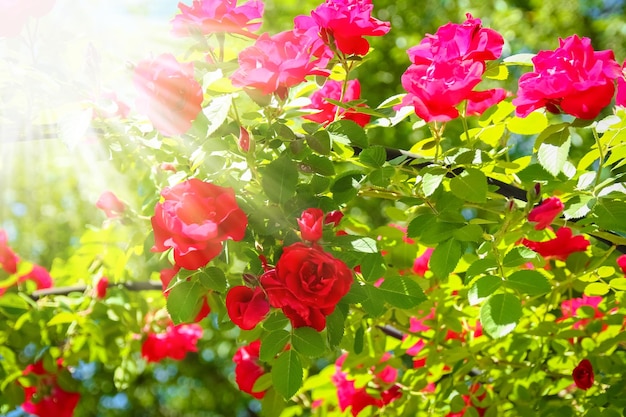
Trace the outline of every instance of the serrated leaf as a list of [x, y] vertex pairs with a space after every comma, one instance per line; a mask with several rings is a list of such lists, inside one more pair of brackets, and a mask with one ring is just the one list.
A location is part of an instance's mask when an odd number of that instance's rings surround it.
[[373, 253], [363, 254], [360, 266], [361, 273], [364, 279], [369, 282], [374, 281], [382, 277], [387, 269], [385, 263], [384, 259], [379, 252]]
[[312, 357], [321, 356], [326, 350], [326, 346], [324, 340], [319, 332], [310, 327], [299, 327], [294, 330], [292, 338], [292, 347], [298, 352], [306, 356]]
[[302, 365], [298, 354], [292, 350], [288, 350], [280, 355], [273, 365], [271, 373], [272, 377], [273, 385], [276, 390], [283, 398], [288, 399], [294, 396], [302, 385], [303, 371]]
[[360, 302], [365, 312], [372, 317], [378, 317], [385, 313], [386, 309], [384, 302], [384, 298], [380, 291], [380, 289], [372, 285], [366, 285], [362, 287], [365, 295], [365, 298]]
[[512, 294], [495, 294], [490, 297], [482, 306], [480, 310], [480, 317], [483, 328], [488, 335], [494, 338], [500, 338], [512, 332], [515, 328], [522, 315], [522, 308], [520, 300]]
[[539, 272], [534, 270], [521, 270], [513, 273], [505, 279], [508, 286], [528, 295], [532, 296], [545, 294], [551, 291], [551, 286], [546, 277]]
[[281, 312], [277, 311], [268, 316], [263, 322], [263, 328], [269, 331], [277, 330], [282, 329], [289, 323], [289, 319], [287, 319]]
[[571, 143], [569, 132], [567, 129], [548, 137], [539, 147], [537, 154], [539, 162], [543, 168], [555, 177], [561, 172], [567, 160]]
[[264, 417], [275, 417], [281, 415], [282, 411], [285, 409], [286, 403], [282, 396], [274, 389], [269, 389], [266, 393], [262, 400], [262, 405], [260, 415]]
[[498, 263], [494, 259], [488, 258], [484, 258], [473, 262], [467, 270], [466, 273], [467, 278], [470, 278], [479, 275], [488, 273], [489, 271], [497, 269]]
[[456, 239], [450, 239], [436, 246], [429, 261], [429, 266], [434, 275], [439, 278], [447, 278], [455, 269], [462, 255], [461, 245]]
[[503, 266], [509, 268], [516, 267], [532, 261], [538, 259], [537, 253], [525, 247], [513, 247], [505, 256], [503, 262]]
[[427, 227], [429, 225], [436, 222], [436, 216], [431, 213], [427, 213], [418, 216], [411, 220], [407, 227], [407, 237], [414, 238], [419, 237]]
[[225, 292], [227, 285], [227, 280], [225, 275], [223, 271], [216, 267], [208, 267], [201, 271], [198, 275], [200, 282], [205, 288], [219, 292]]
[[333, 176], [335, 173], [334, 165], [332, 161], [325, 157], [313, 154], [306, 157], [303, 162], [311, 168], [315, 172], [323, 176]]
[[485, 174], [480, 170], [473, 168], [467, 168], [459, 175], [450, 180], [450, 189], [455, 196], [463, 200], [476, 203], [484, 203], [486, 200], [488, 187], [487, 186], [487, 180]]
[[506, 65], [518, 65], [533, 66], [532, 58], [534, 58], [536, 54], [528, 53], [521, 53], [515, 54], [510, 56], [503, 59], [503, 63]]
[[479, 225], [473, 224], [469, 224], [457, 229], [453, 233], [453, 235], [456, 240], [467, 242], [480, 242], [483, 238], [483, 229]]
[[491, 275], [487, 275], [478, 279], [470, 288], [468, 292], [468, 298], [470, 305], [477, 305], [494, 293], [502, 284], [502, 279], [499, 277]]
[[298, 181], [298, 172], [295, 164], [288, 157], [281, 157], [272, 162], [263, 170], [263, 174], [261, 182], [264, 190], [269, 199], [276, 203], [282, 204], [295, 195], [296, 188]]
[[367, 237], [362, 237], [364, 238], [359, 238], [351, 242], [352, 249], [356, 251], [362, 253], [377, 253], [378, 251], [376, 243], [374, 239]]
[[193, 322], [200, 311], [207, 291], [201, 283], [196, 279], [191, 281], [183, 281], [172, 287], [167, 298], [166, 306], [172, 320], [176, 324]]
[[427, 299], [421, 288], [416, 282], [409, 278], [397, 276], [399, 277], [386, 277], [379, 289], [385, 301], [395, 307], [400, 308], [407, 309], [415, 307]]
[[277, 330], [266, 333], [261, 337], [261, 341], [259, 357], [262, 361], [269, 362], [278, 354], [283, 351], [290, 338], [289, 332], [282, 330]]
[[423, 192], [426, 197], [431, 196], [437, 189], [445, 176], [446, 171], [440, 168], [425, 169], [422, 175], [421, 187]]
[[364, 164], [371, 167], [377, 168], [382, 167], [386, 159], [386, 153], [385, 149], [381, 146], [373, 146], [363, 150], [359, 155], [359, 160]]
[[363, 149], [367, 148], [369, 144], [368, 138], [363, 128], [353, 121], [344, 119], [330, 123], [326, 129], [334, 140], [333, 135], [344, 137], [348, 142], [348, 144], [355, 145]]
[[342, 310], [337, 306], [334, 311], [330, 315], [326, 317], [326, 324], [328, 343], [331, 349], [339, 345], [342, 339], [345, 332], [345, 316]]
[[594, 208], [593, 213], [596, 224], [602, 229], [626, 233], [626, 202], [614, 200], [600, 199], [598, 204]]
[[565, 219], [576, 219], [584, 217], [588, 214], [595, 205], [597, 201], [593, 196], [587, 195], [577, 195], [572, 198], [568, 200], [565, 206], [564, 212], [563, 212]]
[[220, 96], [214, 97], [210, 102], [203, 110], [203, 112], [207, 119], [208, 123], [206, 135], [209, 136], [215, 132], [224, 122], [228, 115], [232, 102], [233, 94], [227, 94]]
[[305, 139], [310, 148], [316, 152], [322, 155], [329, 155], [331, 148], [331, 140], [328, 132], [324, 130], [316, 131], [313, 135], [306, 135]]

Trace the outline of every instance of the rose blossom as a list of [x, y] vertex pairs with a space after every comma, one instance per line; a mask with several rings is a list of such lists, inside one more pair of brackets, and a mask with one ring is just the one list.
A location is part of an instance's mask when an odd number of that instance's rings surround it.
[[621, 75], [621, 68], [614, 58], [613, 50], [594, 51], [589, 38], [573, 35], [567, 38], [559, 40], [559, 47], [553, 51], [540, 51], [532, 60], [535, 70], [520, 76], [517, 97], [513, 100], [517, 117], [525, 117], [533, 111], [543, 107], [553, 113], [563, 112], [582, 119], [593, 119], [611, 102], [615, 89], [614, 80]]
[[35, 385], [24, 388], [25, 399], [22, 407], [25, 412], [41, 417], [72, 417], [75, 409], [81, 397], [80, 393], [66, 391], [58, 385], [56, 374], [50, 374], [44, 369], [43, 362], [40, 361], [27, 367], [24, 372], [24, 376], [34, 375], [37, 380]]
[[191, 179], [178, 184], [171, 188], [167, 187], [161, 192], [162, 200], [155, 206], [155, 213], [151, 220], [154, 232], [155, 244], [151, 250], [158, 252], [173, 248], [175, 262], [177, 266], [192, 270], [200, 268], [204, 266], [222, 251], [222, 242], [229, 238], [237, 241], [242, 239], [245, 233], [247, 224], [247, 218], [245, 214], [237, 205], [233, 189], [222, 187], [195, 179]]
[[420, 256], [415, 259], [412, 270], [415, 274], [423, 277], [429, 269], [429, 262], [431, 257], [434, 250], [433, 248], [427, 248]]
[[328, 62], [328, 57], [322, 57], [323, 51], [318, 50], [313, 38], [312, 40], [307, 34], [296, 31], [284, 31], [272, 36], [265, 33], [256, 40], [255, 44], [241, 51], [238, 58], [239, 68], [232, 74], [231, 79], [234, 86], [258, 90], [261, 94], [268, 95], [275, 93], [282, 99], [287, 98], [288, 88], [304, 82], [307, 75], [327, 75], [326, 71], [321, 70]]
[[[310, 97], [311, 105], [303, 108], [308, 109], [314, 109], [319, 110], [317, 113], [304, 115], [303, 118], [325, 125], [335, 121], [338, 107], [325, 99], [328, 98], [338, 101], [347, 102], [359, 99], [361, 94], [360, 84], [357, 79], [348, 81], [343, 100], [341, 100], [341, 94], [343, 83], [338, 81], [328, 79], [324, 84], [322, 88], [313, 93]], [[344, 119], [351, 120], [363, 127], [370, 121], [370, 116], [350, 110], [339, 108], [338, 117]]]
[[182, 360], [188, 352], [197, 352], [197, 342], [202, 336], [202, 328], [196, 324], [181, 324], [179, 325], [169, 325], [164, 333], [149, 333], [142, 345], [141, 354], [148, 362], [158, 362], [168, 357], [177, 360]]
[[598, 307], [603, 298], [600, 296], [591, 296], [583, 295], [582, 298], [577, 298], [565, 300], [561, 303], [561, 307], [562, 317], [556, 321], [564, 320], [568, 318], [577, 317], [578, 308], [585, 306], [590, 307], [594, 310], [594, 317], [581, 319], [575, 322], [572, 327], [575, 329], [579, 329], [580, 327], [584, 327], [593, 319], [601, 318], [605, 315], [600, 311]]
[[96, 207], [104, 211], [105, 215], [109, 218], [113, 218], [120, 217], [125, 210], [125, 206], [123, 202], [119, 200], [113, 192], [109, 191], [106, 191], [101, 194], [96, 203]]
[[240, 390], [260, 399], [264, 397], [265, 391], [259, 392], [253, 391], [254, 384], [265, 372], [264, 368], [259, 363], [260, 340], [257, 340], [250, 343], [249, 345], [240, 347], [236, 352], [233, 358], [233, 362], [235, 363], [235, 380]]
[[[17, 284], [22, 283], [29, 280], [35, 282], [37, 290], [45, 289], [52, 287], [52, 278], [47, 270], [43, 267], [39, 265], [34, 264], [29, 272], [21, 275], [17, 278]], [[0, 288], [0, 295], [4, 294], [8, 288]]]
[[297, 219], [301, 234], [303, 240], [315, 242], [322, 238], [324, 219], [324, 214], [322, 210], [317, 208], [308, 208], [302, 212], [301, 217]]
[[232, 322], [244, 330], [250, 330], [256, 327], [256, 325], [266, 317], [270, 309], [270, 305], [262, 288], [258, 287], [254, 289], [244, 286], [236, 286], [229, 289], [225, 301], [228, 314]]
[[480, 19], [475, 19], [469, 13], [464, 24], [449, 23], [439, 28], [434, 35], [429, 35], [416, 46], [407, 51], [412, 64], [401, 77], [402, 85], [408, 93], [404, 98], [401, 106], [413, 106], [416, 114], [427, 122], [436, 121], [449, 121], [459, 116], [458, 105], [467, 100], [466, 115], [480, 115], [488, 108], [503, 100], [507, 94], [504, 89], [493, 89], [479, 92], [473, 90], [481, 81], [486, 68], [486, 61], [499, 58], [504, 41], [501, 35], [494, 30], [482, 27]]
[[381, 36], [389, 32], [391, 23], [378, 20], [371, 16], [373, 5], [371, 0], [327, 0], [311, 12], [311, 16], [298, 16], [294, 19], [297, 27], [310, 27], [313, 23], [319, 27], [318, 31], [325, 43], [347, 55], [366, 55], [369, 50], [369, 42], [362, 36]]
[[50, 12], [55, 4], [56, 0], [2, 0], [0, 3], [0, 37], [14, 37], [20, 34], [22, 29], [30, 17], [39, 18]]
[[591, 362], [587, 359], [583, 359], [573, 370], [572, 376], [577, 387], [581, 389], [586, 390], [593, 386], [594, 378], [594, 373], [593, 368]]
[[622, 254], [624, 255], [619, 256], [616, 261], [622, 272], [625, 276], [626, 278], [626, 254]]
[[291, 321], [294, 328], [308, 326], [320, 331], [326, 326], [326, 316], [332, 313], [340, 299], [348, 292], [353, 281], [352, 273], [346, 264], [327, 253], [319, 245], [308, 246], [302, 243], [296, 243], [285, 248], [277, 263], [276, 268], [265, 273], [260, 278], [260, 282], [267, 293], [271, 305], [277, 308], [282, 308], [283, 312]]
[[17, 265], [20, 259], [8, 245], [8, 238], [6, 232], [0, 228], [0, 268], [4, 269], [7, 273], [12, 274], [17, 273]]
[[139, 111], [147, 116], [158, 131], [164, 135], [169, 136], [178, 135], [187, 132], [200, 112], [203, 99], [203, 94], [201, 86], [194, 78], [194, 69], [192, 63], [180, 64], [172, 54], [162, 54], [154, 59], [140, 61], [134, 71], [133, 82], [139, 93], [136, 104]]
[[192, 35], [196, 32], [206, 35], [214, 33], [234, 33], [250, 37], [257, 37], [252, 33], [260, 28], [264, 7], [263, 1], [251, 0], [237, 7], [238, 0], [194, 0], [191, 7], [181, 3], [177, 4], [181, 12], [172, 19], [173, 28], [172, 32], [178, 36]]
[[96, 285], [95, 291], [96, 297], [100, 299], [104, 299], [106, 296], [109, 284], [109, 281], [107, 277], [101, 277], [98, 281]]
[[527, 219], [531, 222], [538, 222], [535, 226], [535, 230], [542, 230], [549, 226], [552, 222], [562, 211], [564, 207], [562, 201], [557, 197], [550, 197], [542, 202], [539, 206], [534, 207], [530, 212]]
[[585, 251], [590, 244], [590, 242], [582, 235], [573, 236], [571, 228], [563, 227], [556, 232], [556, 237], [550, 240], [543, 242], [532, 241], [525, 238], [522, 239], [521, 243], [525, 246], [541, 255], [545, 258], [553, 258], [565, 261], [571, 253], [576, 252]]

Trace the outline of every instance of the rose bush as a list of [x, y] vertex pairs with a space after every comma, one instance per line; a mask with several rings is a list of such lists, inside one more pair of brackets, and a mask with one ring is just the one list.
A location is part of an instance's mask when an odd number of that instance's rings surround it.
[[[43, 416], [36, 400], [47, 395], [29, 395], [36, 381], [22, 372], [28, 365], [63, 363], [64, 369], [48, 385], [81, 391], [75, 416], [111, 412], [94, 399], [127, 392], [159, 397], [143, 386], [151, 369], [158, 383], [186, 384], [183, 362], [191, 362], [204, 381], [217, 376], [220, 387], [235, 385], [246, 394], [243, 407], [229, 412], [267, 415], [440, 416], [593, 416], [619, 414], [626, 405], [623, 382], [626, 276], [625, 203], [623, 132], [626, 120], [620, 88], [625, 79], [611, 51], [595, 51], [589, 39], [570, 36], [554, 51], [508, 56], [503, 35], [468, 13], [463, 23], [450, 22], [408, 49], [407, 69], [387, 101], [370, 103], [356, 78], [370, 76], [367, 57], [376, 37], [390, 32], [390, 24], [376, 18], [372, 0], [327, 0], [280, 32], [258, 34], [264, 3], [204, 0], [180, 5], [171, 27], [189, 50], [138, 62], [133, 75], [139, 98], [128, 114], [89, 114], [97, 144], [130, 182], [124, 204], [110, 190], [96, 204], [108, 217], [87, 228], [69, 259], [54, 258], [49, 272], [20, 259], [11, 248], [20, 231], [0, 232], [0, 326], [0, 365], [2, 413], [19, 404]], [[409, 131], [407, 149], [393, 149], [381, 140], [380, 130]], [[505, 81], [524, 71], [516, 91], [505, 91]], [[53, 280], [69, 287], [49, 289]]]

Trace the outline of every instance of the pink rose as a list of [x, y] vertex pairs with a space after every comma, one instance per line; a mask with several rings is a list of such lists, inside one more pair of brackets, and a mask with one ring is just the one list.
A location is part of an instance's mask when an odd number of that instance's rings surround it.
[[20, 259], [8, 245], [8, 240], [6, 232], [0, 228], [0, 268], [4, 269], [8, 274], [13, 274], [17, 272], [17, 265]]
[[259, 360], [260, 342], [261, 341], [257, 340], [250, 343], [249, 345], [240, 347], [236, 352], [233, 358], [233, 362], [235, 363], [235, 380], [240, 390], [260, 399], [264, 397], [265, 391], [258, 392], [252, 390], [258, 378], [265, 374], [265, 370], [260, 364]]
[[254, 289], [244, 286], [236, 286], [229, 289], [225, 301], [228, 314], [232, 322], [244, 330], [250, 330], [256, 327], [256, 325], [264, 319], [270, 310], [270, 305], [263, 290], [259, 287]]
[[231, 79], [234, 86], [257, 90], [264, 95], [276, 94], [281, 98], [286, 98], [289, 88], [302, 83], [308, 75], [323, 75], [327, 73], [322, 70], [328, 62], [328, 57], [320, 57], [321, 51], [317, 50], [313, 39], [303, 33], [295, 31], [285, 31], [272, 36], [265, 33], [256, 40], [255, 44], [241, 51], [238, 58], [239, 68], [232, 74]]
[[593, 119], [611, 102], [615, 89], [614, 80], [621, 75], [621, 69], [610, 50], [594, 51], [589, 38], [579, 38], [576, 34], [564, 39], [560, 39], [558, 48], [553, 51], [540, 51], [533, 59], [534, 71], [520, 76], [517, 97], [513, 100], [517, 117], [525, 117], [534, 110], [544, 107], [549, 111], [555, 113], [563, 112], [582, 119]]
[[429, 269], [429, 261], [432, 254], [434, 250], [433, 248], [427, 248], [424, 253], [415, 259], [414, 264], [412, 269], [414, 273], [418, 275], [423, 277]]
[[557, 197], [550, 197], [542, 202], [539, 206], [533, 208], [528, 215], [528, 220], [531, 222], [538, 222], [535, 226], [535, 230], [542, 230], [549, 226], [552, 222], [562, 211], [564, 207], [562, 201]]
[[[370, 116], [350, 110], [340, 108], [337, 114], [338, 107], [325, 99], [329, 98], [338, 101], [340, 101], [343, 82], [327, 79], [322, 88], [313, 93], [310, 98], [312, 104], [304, 108], [320, 110], [317, 113], [304, 115], [303, 118], [325, 125], [335, 121], [336, 117], [351, 120], [363, 127], [370, 121]], [[360, 99], [361, 91], [359, 81], [356, 79], [348, 81], [345, 93], [342, 102], [347, 102]]]
[[158, 131], [164, 135], [171, 136], [182, 134], [188, 131], [201, 110], [203, 95], [200, 84], [194, 78], [194, 69], [192, 63], [180, 64], [172, 54], [162, 54], [154, 59], [140, 61], [134, 71], [133, 82], [139, 93], [136, 104], [139, 111], [147, 116]]
[[19, 35], [22, 29], [30, 17], [39, 18], [50, 12], [55, 4], [56, 0], [2, 0], [0, 3], [0, 37], [13, 37]]
[[156, 205], [154, 215], [151, 219], [155, 240], [152, 251], [161, 252], [173, 247], [175, 265], [191, 270], [201, 268], [222, 251], [222, 242], [230, 238], [237, 241], [243, 238], [246, 230], [247, 222], [247, 217], [237, 204], [233, 190], [195, 179], [190, 179], [174, 186], [165, 188], [161, 193], [163, 200]]
[[494, 89], [483, 91], [473, 91], [482, 80], [482, 76], [486, 68], [485, 61], [496, 59], [500, 56], [504, 40], [498, 32], [482, 27], [480, 19], [475, 19], [467, 13], [467, 20], [462, 24], [449, 23], [439, 28], [434, 35], [429, 35], [417, 46], [410, 48], [407, 52], [413, 63], [402, 76], [402, 85], [408, 93], [400, 106], [413, 106], [416, 114], [427, 122], [451, 120], [459, 116], [458, 105], [467, 100], [466, 115], [480, 115], [488, 108], [503, 100], [507, 94], [504, 89]]
[[322, 210], [317, 208], [309, 208], [302, 212], [301, 217], [297, 219], [301, 234], [303, 240], [314, 242], [322, 238], [324, 219], [324, 214]]
[[326, 252], [319, 246], [315, 245], [311, 247], [301, 243], [296, 243], [285, 248], [277, 263], [276, 268], [265, 273], [260, 278], [261, 284], [267, 293], [272, 306], [282, 309], [284, 314], [290, 319], [294, 327], [308, 326], [320, 331], [326, 326], [326, 316], [332, 313], [340, 299], [348, 292], [353, 281], [352, 271], [342, 262]]
[[263, 1], [251, 0], [237, 7], [238, 0], [194, 0], [191, 7], [181, 3], [177, 4], [182, 13], [175, 16], [172, 22], [174, 34], [180, 36], [192, 35], [196, 32], [205, 35], [216, 33], [234, 33], [250, 37], [257, 37], [252, 33], [260, 28], [264, 7]]
[[115, 194], [110, 191], [106, 191], [101, 194], [96, 203], [96, 207], [104, 211], [105, 215], [109, 218], [113, 218], [120, 217], [126, 209], [124, 203], [119, 200]]
[[576, 252], [585, 251], [590, 244], [590, 242], [582, 235], [573, 236], [571, 228], [563, 227], [556, 232], [556, 238], [543, 242], [531, 241], [525, 238], [523, 238], [521, 242], [523, 245], [536, 252], [548, 259], [553, 258], [565, 261], [571, 253]]
[[617, 263], [620, 268], [622, 272], [625, 276], [626, 278], [626, 254], [623, 254], [617, 258]]
[[594, 316], [590, 318], [586, 318], [576, 321], [573, 325], [574, 329], [584, 328], [589, 322], [595, 319], [601, 318], [605, 315], [600, 311], [598, 307], [603, 298], [600, 296], [589, 296], [583, 295], [582, 298], [576, 298], [565, 300], [561, 303], [561, 307], [562, 317], [556, 321], [561, 321], [570, 318], [578, 317], [577, 316], [578, 309], [584, 306], [592, 308], [594, 311]]
[[381, 21], [371, 16], [373, 5], [371, 0], [327, 0], [311, 12], [311, 16], [297, 16], [295, 20], [296, 26], [303, 27], [312, 25], [306, 21], [312, 20], [318, 27], [318, 31], [325, 43], [347, 55], [366, 55], [369, 50], [369, 42], [362, 36], [381, 36], [390, 31], [390, 23]]
[[197, 352], [197, 342], [202, 336], [202, 328], [196, 324], [181, 324], [179, 325], [169, 325], [164, 333], [149, 333], [142, 345], [141, 354], [148, 362], [159, 362], [166, 358], [171, 358], [175, 360], [182, 360], [186, 356], [187, 352]]

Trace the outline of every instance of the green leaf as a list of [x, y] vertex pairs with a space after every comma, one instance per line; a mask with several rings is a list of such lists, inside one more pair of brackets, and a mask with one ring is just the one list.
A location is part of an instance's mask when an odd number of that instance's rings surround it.
[[456, 240], [468, 242], [478, 242], [482, 241], [483, 237], [483, 229], [478, 225], [473, 224], [469, 224], [460, 228], [461, 229], [456, 229], [453, 233], [453, 235]]
[[269, 315], [263, 322], [263, 328], [269, 331], [277, 330], [285, 328], [290, 321], [280, 311], [276, 311]]
[[485, 299], [494, 293], [502, 284], [502, 278], [492, 275], [487, 275], [478, 279], [470, 288], [468, 292], [468, 298], [470, 305], [476, 305], [480, 303]]
[[281, 204], [285, 202], [295, 195], [298, 178], [298, 172], [295, 164], [288, 157], [282, 157], [273, 161], [263, 170], [263, 174], [261, 182], [265, 192], [271, 201]]
[[277, 330], [266, 333], [261, 337], [261, 341], [259, 357], [262, 361], [269, 362], [278, 354], [283, 351], [290, 338], [289, 332], [282, 330]]
[[216, 291], [222, 293], [226, 291], [227, 285], [227, 280], [225, 275], [223, 271], [216, 267], [208, 267], [201, 271], [198, 275], [201, 284], [207, 289]]
[[487, 192], [488, 189], [486, 175], [481, 171], [474, 168], [467, 168], [459, 175], [450, 180], [450, 188], [456, 197], [471, 202], [478, 203], [482, 203], [486, 202]]
[[518, 53], [520, 54], [515, 54], [503, 59], [503, 63], [506, 65], [516, 65], [533, 66], [532, 58], [535, 57], [535, 54], [529, 53]]
[[334, 165], [332, 161], [325, 157], [313, 154], [311, 154], [304, 159], [303, 163], [310, 167], [313, 171], [323, 176], [333, 176], [335, 173]]
[[503, 262], [503, 266], [508, 268], [517, 267], [521, 265], [525, 264], [534, 260], [538, 260], [538, 256], [537, 253], [525, 247], [513, 247], [505, 256]]
[[284, 410], [286, 405], [285, 401], [279, 393], [274, 389], [269, 389], [266, 393], [262, 400], [261, 404], [262, 404], [260, 415], [264, 417], [275, 417], [281, 415], [282, 411]]
[[47, 326], [51, 326], [59, 324], [65, 324], [75, 322], [83, 322], [85, 317], [79, 317], [76, 313], [66, 312], [60, 312], [53, 317], [48, 321]]
[[569, 132], [570, 131], [566, 129], [545, 139], [543, 143], [540, 144], [537, 154], [539, 162], [543, 168], [555, 177], [561, 172], [567, 160], [571, 143]]
[[626, 233], [626, 202], [606, 199], [599, 199], [599, 203], [594, 208], [594, 218], [597, 225], [602, 229]]
[[379, 290], [386, 302], [397, 308], [407, 309], [415, 307], [427, 299], [421, 288], [416, 282], [409, 278], [398, 276], [396, 277], [387, 277], [380, 286]]
[[380, 253], [376, 252], [377, 253], [370, 253], [361, 255], [362, 257], [361, 264], [361, 273], [364, 279], [369, 282], [374, 281], [382, 277], [387, 269], [385, 263], [384, 259]]
[[494, 338], [500, 338], [512, 332], [515, 328], [522, 315], [522, 308], [520, 300], [512, 294], [494, 294], [482, 306], [480, 310], [480, 317], [483, 328], [488, 335]]
[[376, 168], [382, 167], [386, 159], [386, 153], [385, 149], [381, 146], [373, 146], [363, 150], [359, 155], [359, 160], [365, 165]]
[[626, 278], [614, 278], [616, 279], [612, 279], [609, 283], [610, 287], [618, 291], [626, 291]]
[[584, 217], [588, 214], [595, 205], [597, 201], [597, 199], [590, 195], [576, 195], [567, 201], [564, 212], [563, 212], [565, 219], [576, 219]]
[[206, 135], [207, 137], [214, 133], [224, 122], [226, 119], [232, 103], [233, 95], [230, 94], [214, 97], [210, 102], [203, 110], [203, 112], [207, 119], [208, 123]]
[[551, 286], [546, 277], [539, 272], [534, 270], [521, 270], [515, 272], [506, 278], [507, 285], [525, 294], [532, 296], [545, 294], [551, 291]]
[[430, 167], [422, 170], [422, 176], [421, 187], [423, 192], [426, 197], [431, 196], [437, 189], [441, 183], [446, 174], [446, 170], [440, 167]]
[[316, 152], [322, 155], [329, 155], [331, 148], [331, 140], [329, 135], [326, 130], [321, 130], [316, 132], [312, 135], [306, 135], [305, 139], [310, 148]]
[[13, 293], [4, 293], [0, 298], [0, 312], [12, 317], [19, 317], [24, 313], [29, 310], [29, 306], [27, 302], [21, 297], [17, 294]]
[[603, 282], [595, 282], [587, 285], [584, 290], [584, 294], [588, 296], [602, 296], [608, 293], [610, 289], [610, 285]]
[[328, 343], [331, 348], [333, 348], [339, 345], [342, 339], [345, 332], [345, 316], [343, 312], [338, 305], [333, 312], [326, 319], [326, 324]]
[[203, 300], [207, 292], [203, 285], [196, 279], [191, 281], [183, 281], [172, 287], [167, 298], [167, 309], [173, 322], [176, 324], [193, 322], [195, 318], [200, 311], [203, 304]]
[[544, 130], [548, 125], [548, 121], [545, 114], [538, 112], [533, 112], [524, 118], [514, 117], [508, 120], [506, 124], [507, 129], [513, 133], [525, 135], [531, 135], [538, 134]]
[[357, 252], [364, 253], [378, 253], [376, 242], [374, 239], [367, 237], [362, 237], [364, 238], [359, 238], [351, 242], [352, 249]]
[[429, 262], [430, 269], [437, 278], [446, 278], [453, 272], [461, 258], [462, 254], [461, 244], [456, 239], [449, 239], [435, 247]]
[[497, 269], [498, 263], [494, 259], [488, 258], [480, 259], [473, 262], [467, 270], [466, 273], [466, 277], [469, 278], [479, 275], [483, 274], [487, 274], [489, 271]]
[[333, 139], [334, 140], [336, 136], [343, 137], [346, 144], [350, 144], [355, 145], [363, 149], [367, 148], [369, 145], [367, 136], [364, 129], [352, 120], [347, 120], [343, 119], [343, 120], [336, 121], [328, 125], [327, 130]]
[[294, 330], [292, 338], [292, 344], [294, 349], [298, 352], [306, 356], [312, 357], [321, 356], [326, 350], [326, 346], [324, 340], [319, 332], [310, 327], [299, 327]]
[[289, 350], [282, 353], [275, 362], [272, 368], [271, 374], [272, 374], [273, 385], [277, 392], [283, 396], [283, 398], [288, 399], [294, 396], [302, 385], [303, 371], [302, 365], [298, 355], [294, 350]]
[[407, 237], [414, 238], [421, 236], [421, 235], [427, 227], [429, 225], [436, 222], [436, 216], [432, 213], [426, 213], [418, 216], [411, 220], [407, 227]]

